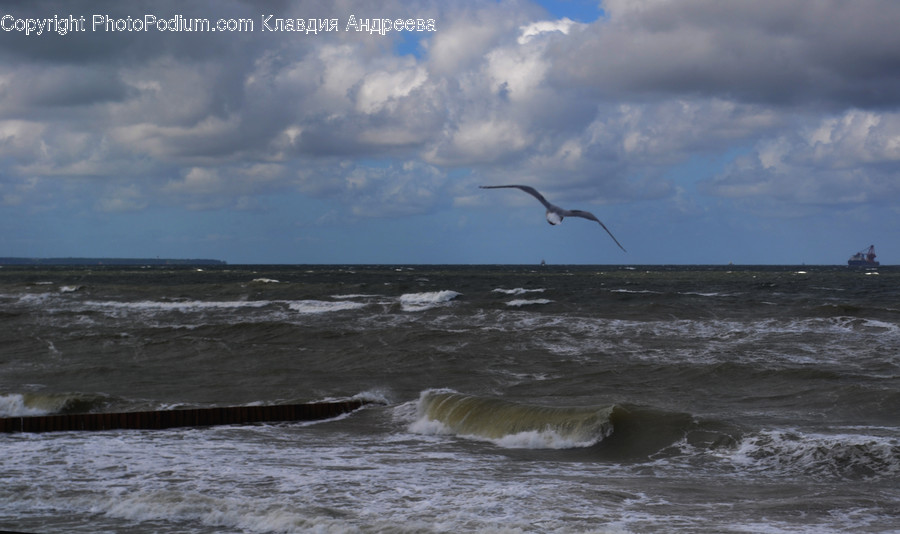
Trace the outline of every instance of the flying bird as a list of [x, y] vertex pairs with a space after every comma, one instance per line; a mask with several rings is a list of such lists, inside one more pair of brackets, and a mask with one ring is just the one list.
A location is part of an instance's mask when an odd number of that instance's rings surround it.
[[480, 186], [480, 188], [486, 189], [509, 188], [517, 188], [533, 196], [544, 205], [546, 209], [546, 218], [549, 224], [554, 225], [560, 224], [565, 217], [580, 217], [597, 222], [610, 236], [621, 249], [627, 252], [604, 224], [596, 216], [589, 212], [581, 210], [568, 210], [552, 204], [545, 199], [542, 194], [532, 187], [523, 185], [499, 185], [497, 186]]

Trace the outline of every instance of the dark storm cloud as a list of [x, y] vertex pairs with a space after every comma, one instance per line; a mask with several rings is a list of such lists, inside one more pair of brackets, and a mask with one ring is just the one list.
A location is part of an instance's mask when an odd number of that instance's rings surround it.
[[896, 106], [900, 101], [900, 31], [900, 4], [889, 0], [867, 0], [848, 2], [836, 0], [725, 2], [713, 0], [688, 0], [679, 2], [610, 0], [604, 3], [608, 16], [572, 34], [572, 38], [558, 45], [557, 57], [584, 57], [583, 61], [556, 61], [554, 74], [562, 80], [577, 83], [604, 97], [631, 99], [678, 95], [735, 99], [755, 103], [798, 106], [819, 105], [835, 108]]

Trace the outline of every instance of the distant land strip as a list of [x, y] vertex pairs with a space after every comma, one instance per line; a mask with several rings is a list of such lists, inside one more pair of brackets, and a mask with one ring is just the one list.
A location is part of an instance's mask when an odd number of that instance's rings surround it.
[[74, 265], [116, 265], [123, 266], [166, 265], [227, 265], [225, 261], [213, 259], [178, 259], [156, 258], [36, 258], [14, 257], [0, 257], [0, 265], [51, 265], [55, 266]]

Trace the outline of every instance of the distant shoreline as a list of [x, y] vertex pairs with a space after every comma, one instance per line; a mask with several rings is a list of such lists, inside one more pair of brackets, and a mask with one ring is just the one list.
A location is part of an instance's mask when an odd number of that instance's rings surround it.
[[134, 267], [149, 266], [219, 266], [265, 268], [305, 267], [310, 268], [351, 268], [428, 269], [459, 268], [465, 269], [502, 267], [544, 270], [573, 269], [577, 270], [590, 269], [604, 269], [634, 271], [649, 270], [653, 271], [662, 270], [682, 271], [686, 270], [733, 271], [764, 270], [798, 270], [798, 274], [806, 269], [819, 270], [831, 270], [835, 269], [861, 272], [882, 270], [887, 271], [896, 271], [900, 265], [890, 265], [882, 264], [877, 267], [867, 267], [849, 266], [845, 264], [816, 264], [798, 263], [776, 264], [734, 264], [730, 263], [712, 264], [536, 264], [478, 264], [448, 263], [444, 264], [396, 263], [244, 263], [230, 264], [224, 260], [212, 259], [144, 258], [99, 258], [77, 257], [53, 258], [0, 257], [0, 267], [5, 266], [130, 266]]
[[213, 259], [183, 259], [161, 258], [35, 258], [13, 257], [0, 257], [0, 265], [120, 265], [132, 266], [155, 265], [227, 265], [225, 261]]

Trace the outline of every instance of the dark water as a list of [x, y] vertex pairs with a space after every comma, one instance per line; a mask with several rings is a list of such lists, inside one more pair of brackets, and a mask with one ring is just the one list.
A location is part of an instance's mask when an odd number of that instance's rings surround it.
[[360, 412], [328, 422], [171, 430], [0, 435], [0, 529], [58, 532], [899, 532], [900, 520], [900, 270], [856, 271], [841, 267], [733, 267], [285, 266], [192, 267], [7, 267], [0, 270], [0, 415], [136, 410], [364, 398], [379, 402]]

